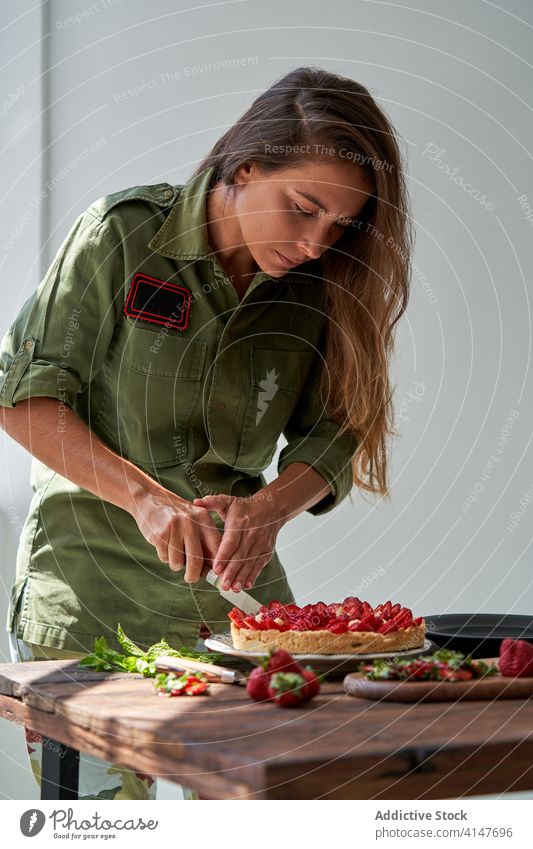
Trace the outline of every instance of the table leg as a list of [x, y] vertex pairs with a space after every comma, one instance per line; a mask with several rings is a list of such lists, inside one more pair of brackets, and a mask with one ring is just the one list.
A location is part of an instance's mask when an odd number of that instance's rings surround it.
[[41, 800], [78, 800], [79, 761], [79, 751], [43, 735], [42, 745]]

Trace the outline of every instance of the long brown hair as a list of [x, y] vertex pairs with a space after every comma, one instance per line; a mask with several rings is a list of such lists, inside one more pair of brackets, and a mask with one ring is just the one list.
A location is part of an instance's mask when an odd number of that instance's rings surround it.
[[397, 435], [393, 428], [392, 391], [388, 373], [389, 359], [394, 350], [394, 327], [407, 307], [414, 238], [399, 138], [392, 124], [363, 85], [320, 68], [302, 67], [292, 70], [261, 94], [229, 129], [197, 167], [193, 176], [215, 165], [211, 186], [220, 181], [232, 187], [236, 170], [246, 162], [254, 161], [262, 173], [272, 173], [302, 162], [302, 152], [326, 148], [342, 161], [350, 160], [370, 178], [374, 187], [358, 218], [318, 260], [326, 288], [328, 322], [325, 334], [320, 392], [327, 414], [339, 424], [341, 431], [351, 431], [357, 439], [358, 449], [352, 461], [354, 484], [366, 491], [388, 497], [387, 466], [388, 439]]

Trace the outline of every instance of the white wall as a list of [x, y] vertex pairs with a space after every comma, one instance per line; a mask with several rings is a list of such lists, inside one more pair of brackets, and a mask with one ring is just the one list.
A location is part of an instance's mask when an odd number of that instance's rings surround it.
[[[531, 246], [532, 224], [518, 198], [524, 194], [533, 208], [531, 81], [531, 5], [525, 0], [508, 0], [503, 8], [476, 0], [468, 4], [428, 2], [355, 3], [351, 0], [225, 3], [203, 7], [179, 0], [154, 0], [149, 4], [112, 0], [90, 4], [52, 1], [38, 7], [26, 2], [3, 8], [2, 56], [10, 60], [2, 76], [1, 100], [14, 99], [0, 121], [2, 186], [0, 258], [2, 273], [1, 333], [37, 284], [75, 217], [96, 197], [133, 184], [185, 181], [200, 158], [259, 92], [285, 71], [303, 64], [321, 65], [365, 83], [384, 106], [405, 141], [417, 234], [412, 301], [400, 330], [393, 372], [401, 437], [395, 443], [391, 470], [392, 504], [355, 496], [325, 518], [302, 515], [281, 531], [278, 548], [299, 601], [333, 600], [357, 593], [376, 603], [390, 597], [410, 605], [420, 614], [453, 611], [533, 612], [528, 491], [532, 485], [531, 458], [530, 291], [533, 268]], [[16, 529], [29, 504], [29, 455], [0, 431], [4, 471], [0, 505], [4, 514], [2, 628], [13, 570]], [[20, 743], [5, 722], [0, 724], [0, 745], [15, 758], [0, 788], [6, 796], [30, 798], [33, 784], [19, 764]], [[218, 70], [201, 67], [225, 59], [242, 59], [242, 67]], [[472, 195], [477, 191], [495, 206], [490, 210]], [[0, 650], [7, 659], [6, 634], [0, 629]], [[513, 411], [518, 413], [507, 433], [501, 433]], [[459, 176], [472, 187], [469, 194], [456, 182]], [[508, 528], [513, 513], [521, 515], [516, 528]]]

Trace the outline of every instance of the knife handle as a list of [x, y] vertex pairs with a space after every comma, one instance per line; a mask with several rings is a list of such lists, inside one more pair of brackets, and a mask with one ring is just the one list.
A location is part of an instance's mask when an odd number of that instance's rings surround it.
[[212, 569], [210, 569], [205, 576], [206, 581], [207, 581], [211, 584], [216, 587], [216, 583], [220, 576], [215, 573]]
[[210, 677], [215, 677], [223, 683], [237, 683], [244, 679], [241, 671], [231, 669], [221, 666], [190, 658], [181, 658], [163, 655], [156, 658], [155, 663], [157, 668], [164, 668], [173, 671], [181, 669], [188, 671], [200, 671], [205, 673]]

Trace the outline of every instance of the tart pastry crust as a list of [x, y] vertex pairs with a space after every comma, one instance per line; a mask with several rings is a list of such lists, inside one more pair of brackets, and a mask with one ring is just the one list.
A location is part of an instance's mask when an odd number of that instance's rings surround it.
[[256, 630], [238, 627], [231, 620], [231, 634], [234, 647], [239, 650], [256, 651], [265, 651], [271, 648], [282, 648], [290, 652], [300, 654], [362, 654], [405, 650], [423, 646], [425, 637], [425, 619], [420, 624], [398, 629], [387, 633], [364, 631], [335, 634], [326, 629], [309, 630], [305, 631], [291, 630], [280, 631], [276, 629]]

